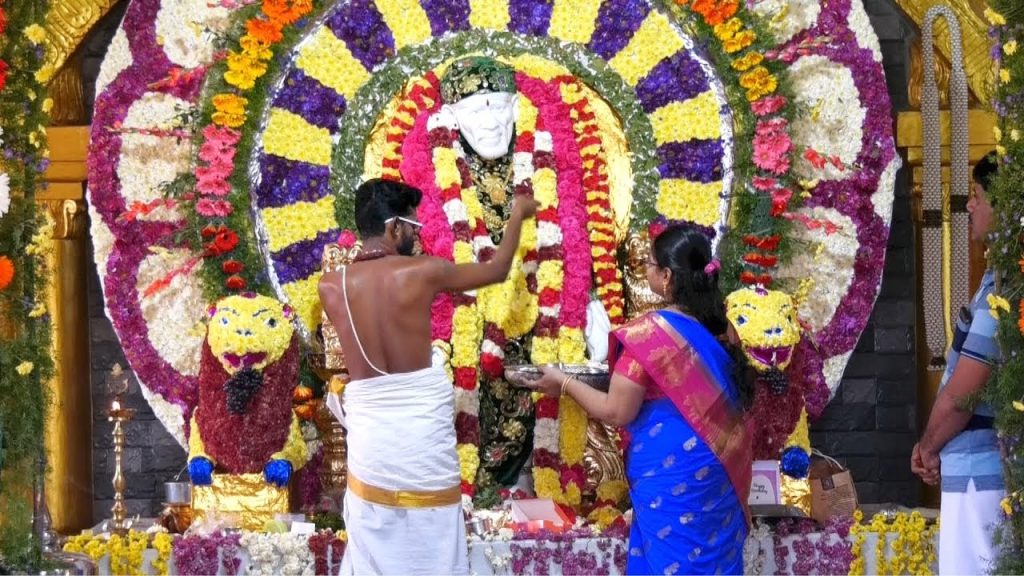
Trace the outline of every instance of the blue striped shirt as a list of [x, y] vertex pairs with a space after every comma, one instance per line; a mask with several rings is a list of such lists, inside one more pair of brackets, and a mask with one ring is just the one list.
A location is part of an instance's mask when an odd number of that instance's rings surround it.
[[[965, 430], [949, 441], [940, 453], [943, 492], [966, 492], [970, 481], [974, 481], [975, 489], [979, 491], [1002, 490], [1004, 485], [996, 431], [990, 428], [977, 430]], [[998, 321], [990, 313], [987, 298], [995, 289], [994, 273], [990, 270], [984, 274], [979, 288], [969, 305], [962, 310], [957, 319], [952, 346], [946, 358], [947, 366], [940, 385], [940, 390], [946, 386], [961, 357], [967, 357], [992, 366], [998, 358], [999, 352], [995, 338]], [[982, 402], [977, 405], [974, 412], [976, 416], [992, 418], [995, 414], [989, 405]]]

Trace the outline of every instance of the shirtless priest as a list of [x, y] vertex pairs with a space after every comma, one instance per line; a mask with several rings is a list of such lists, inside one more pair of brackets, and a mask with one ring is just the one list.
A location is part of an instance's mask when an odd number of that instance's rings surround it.
[[407, 184], [377, 179], [362, 184], [355, 195], [355, 220], [364, 247], [354, 262], [340, 271], [325, 274], [318, 287], [324, 310], [337, 329], [352, 380], [340, 395], [330, 393], [327, 404], [348, 430], [348, 486], [344, 506], [344, 518], [349, 539], [341, 574], [467, 574], [468, 564], [454, 424], [454, 391], [444, 367], [431, 364], [431, 303], [439, 292], [466, 292], [506, 279], [519, 241], [523, 220], [533, 216], [537, 205], [532, 199], [517, 198], [499, 247], [490, 262], [458, 265], [440, 258], [412, 255], [420, 224], [415, 218], [422, 193]]

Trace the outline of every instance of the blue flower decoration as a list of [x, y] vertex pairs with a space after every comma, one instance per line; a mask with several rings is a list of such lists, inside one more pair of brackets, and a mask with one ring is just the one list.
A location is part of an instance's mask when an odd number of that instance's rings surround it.
[[200, 486], [210, 485], [212, 482], [212, 472], [214, 467], [211, 461], [203, 457], [197, 457], [189, 461], [188, 468], [190, 478], [193, 485]]
[[272, 460], [264, 467], [264, 474], [266, 482], [280, 487], [284, 487], [289, 483], [292, 472], [292, 466], [290, 462], [286, 460]]
[[807, 477], [809, 469], [810, 458], [807, 452], [799, 446], [790, 446], [784, 450], [781, 460], [781, 471], [792, 478], [801, 479]]

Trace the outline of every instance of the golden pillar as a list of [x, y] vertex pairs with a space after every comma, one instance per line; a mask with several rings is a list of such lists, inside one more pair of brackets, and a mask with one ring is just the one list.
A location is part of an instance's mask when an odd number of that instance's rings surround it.
[[51, 401], [45, 429], [45, 447], [48, 454], [49, 471], [46, 482], [46, 494], [54, 531], [62, 533], [73, 532], [92, 525], [92, 421], [88, 333], [88, 311], [86, 295], [87, 257], [85, 228], [87, 220], [84, 201], [85, 157], [88, 130], [84, 127], [50, 128], [51, 165], [44, 176], [49, 185], [35, 196], [40, 206], [55, 222], [49, 266], [52, 271], [47, 299], [52, 321], [52, 340], [55, 376], [49, 384]]

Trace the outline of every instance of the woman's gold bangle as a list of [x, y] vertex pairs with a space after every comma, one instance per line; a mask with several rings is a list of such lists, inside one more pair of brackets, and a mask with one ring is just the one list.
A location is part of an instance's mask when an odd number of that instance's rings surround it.
[[569, 374], [563, 380], [561, 387], [561, 395], [565, 395], [566, 393], [567, 386], [569, 382], [572, 378]]

